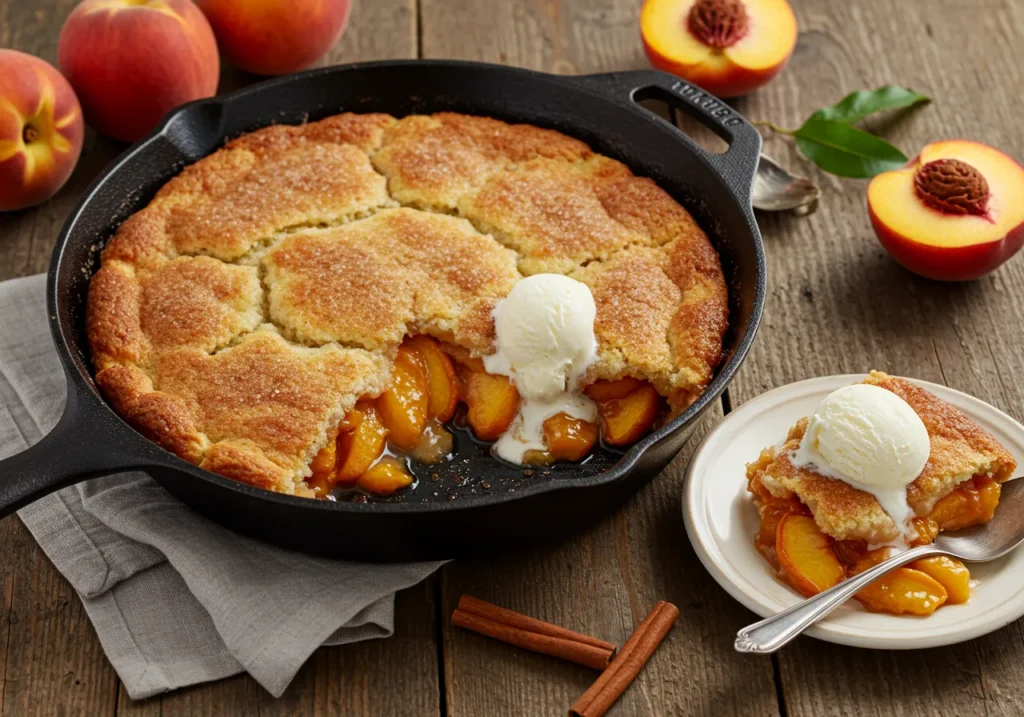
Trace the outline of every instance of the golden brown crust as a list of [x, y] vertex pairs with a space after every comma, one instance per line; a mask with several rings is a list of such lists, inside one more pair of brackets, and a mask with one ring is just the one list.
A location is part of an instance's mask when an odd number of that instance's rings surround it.
[[461, 197], [484, 182], [491, 175], [512, 165], [540, 157], [570, 161], [592, 157], [591, 149], [583, 143], [556, 132], [529, 125], [511, 125], [491, 118], [439, 112], [431, 116], [415, 115], [404, 118], [386, 132], [382, 146], [373, 156], [374, 165], [388, 178], [391, 197], [406, 205], [448, 211], [455, 209]]
[[702, 246], [711, 247], [702, 235], [698, 237], [683, 237], [661, 248], [635, 247], [620, 252], [604, 262], [591, 264], [571, 275], [591, 287], [597, 309], [595, 330], [599, 343], [598, 359], [591, 371], [593, 378], [612, 379], [630, 375], [650, 380], [675, 409], [687, 407], [705, 388], [721, 358], [721, 347], [728, 320], [728, 304], [724, 278], [717, 264], [699, 267], [693, 260], [694, 255], [703, 258]]
[[194, 463], [247, 483], [288, 493], [307, 494], [308, 462], [355, 399], [382, 391], [398, 343], [409, 333], [429, 333], [469, 357], [490, 353], [494, 343], [493, 309], [523, 274], [544, 270], [572, 273], [591, 284], [598, 304], [599, 358], [592, 378], [635, 375], [652, 380], [678, 411], [703, 390], [719, 361], [729, 303], [717, 255], [691, 216], [652, 181], [635, 177], [627, 167], [558, 132], [485, 118], [445, 113], [396, 120], [388, 115], [343, 114], [298, 126], [273, 126], [238, 137], [170, 180], [147, 206], [124, 222], [102, 253], [103, 264], [90, 286], [87, 329], [100, 388], [119, 412], [151, 438]]
[[89, 287], [86, 317], [86, 328], [92, 352], [93, 362], [98, 370], [116, 364], [142, 363], [146, 343], [140, 323], [141, 290], [129, 267], [113, 261], [103, 265], [94, 276]]
[[182, 349], [162, 355], [155, 369], [156, 382], [162, 390], [180, 397], [190, 406], [194, 418], [211, 442], [246, 440], [260, 447], [266, 458], [298, 477], [308, 475], [308, 463], [325, 442], [328, 429], [336, 425], [360, 396], [376, 396], [384, 389], [388, 376], [388, 365], [382, 357], [364, 351], [329, 345], [319, 348], [298, 347], [288, 342], [271, 329], [263, 328], [244, 337], [240, 343], [212, 355], [193, 349]]
[[[963, 482], [979, 475], [988, 475], [1000, 483], [1010, 478], [1016, 467], [1016, 461], [994, 438], [960, 411], [928, 391], [906, 380], [874, 371], [863, 381], [890, 390], [905, 400], [921, 418], [928, 432], [931, 445], [929, 460], [921, 474], [907, 489], [908, 502], [917, 516], [926, 516], [938, 501]], [[808, 468], [794, 466], [789, 457], [799, 446], [807, 425], [807, 418], [800, 420], [790, 431], [784, 444], [774, 453], [770, 462], [751, 465], [747, 470], [757, 473], [762, 483], [774, 496], [783, 497], [794, 494], [809, 507], [822, 531], [838, 540], [864, 540], [873, 544], [883, 544], [898, 538], [898, 528], [872, 495], [854, 488], [842, 481], [823, 476]]]
[[193, 347], [212, 352], [228, 344], [235, 337], [254, 330], [262, 323], [262, 291], [256, 267], [231, 265], [208, 257], [178, 257], [140, 278], [141, 298], [138, 310], [140, 329], [156, 352], [173, 348]]
[[373, 217], [329, 230], [292, 235], [273, 248], [265, 258], [271, 317], [290, 338], [314, 345], [334, 341], [378, 351], [398, 344], [407, 333], [429, 333], [447, 340], [457, 340], [468, 348], [483, 350], [491, 345], [491, 325], [480, 326], [479, 315], [492, 312], [496, 300], [506, 295], [520, 276], [515, 268], [515, 255], [476, 231], [463, 219], [403, 208], [378, 212]]
[[200, 464], [201, 468], [234, 480], [257, 487], [278, 492], [293, 493], [295, 488], [295, 481], [292, 473], [265, 458], [259, 448], [253, 445], [243, 445], [225, 442], [212, 445]]
[[101, 370], [96, 377], [97, 385], [118, 412], [141, 433], [167, 450], [192, 463], [200, 463], [207, 441], [197, 428], [194, 417], [182, 399], [161, 391], [154, 391], [152, 382], [146, 374], [135, 366], [114, 366]]

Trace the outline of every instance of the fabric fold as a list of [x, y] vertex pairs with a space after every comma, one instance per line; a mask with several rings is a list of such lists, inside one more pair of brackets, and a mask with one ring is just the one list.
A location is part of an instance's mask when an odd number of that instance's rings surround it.
[[[131, 697], [136, 699], [246, 671], [274, 696], [280, 696], [303, 663], [321, 644], [340, 644], [388, 636], [393, 632], [394, 593], [421, 581], [437, 569], [442, 562], [384, 565], [335, 561], [284, 550], [234, 533], [189, 510], [144, 473], [133, 472], [95, 479], [51, 494], [20, 510], [19, 515], [49, 558], [78, 592], [107, 655]], [[51, 342], [45, 306], [45, 277], [39, 276], [0, 283], [0, 458], [21, 452], [55, 426], [66, 400], [63, 372]]]

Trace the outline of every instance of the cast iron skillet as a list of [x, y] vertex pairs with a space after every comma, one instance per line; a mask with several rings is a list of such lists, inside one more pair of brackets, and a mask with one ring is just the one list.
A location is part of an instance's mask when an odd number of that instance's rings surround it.
[[[48, 276], [47, 294], [52, 333], [68, 382], [66, 410], [54, 430], [29, 450], [0, 462], [0, 517], [61, 487], [92, 477], [133, 469], [144, 469], [173, 494], [217, 522], [256, 537], [309, 552], [362, 560], [405, 560], [460, 557], [547, 539], [596, 521], [660, 471], [687, 441], [697, 416], [720, 395], [742, 361], [754, 337], [766, 292], [766, 270], [761, 238], [752, 213], [750, 194], [761, 143], [759, 133], [725, 104], [688, 83], [656, 71], [638, 71], [576, 77], [561, 77], [487, 64], [442, 61], [395, 61], [327, 68], [266, 82], [224, 97], [194, 102], [171, 113], [151, 136], [132, 147], [95, 181], [60, 231]], [[419, 470], [417, 486], [403, 496], [386, 500], [325, 502], [285, 496], [240, 484], [200, 469], [161, 449], [128, 426], [101, 398], [93, 381], [83, 319], [88, 284], [98, 262], [98, 248], [124, 219], [146, 204], [158, 188], [180, 169], [220, 147], [226, 139], [272, 123], [296, 123], [345, 111], [390, 113], [396, 116], [448, 110], [555, 128], [630, 166], [639, 175], [652, 177], [695, 215], [719, 249], [730, 285], [730, 330], [726, 338], [726, 358], [706, 393], [681, 416], [622, 453], [601, 449], [584, 464], [524, 472], [499, 463], [465, 433], [457, 435], [457, 459], [442, 467]], [[725, 154], [711, 155], [670, 124], [636, 103], [656, 97], [695, 116], [730, 144]]]

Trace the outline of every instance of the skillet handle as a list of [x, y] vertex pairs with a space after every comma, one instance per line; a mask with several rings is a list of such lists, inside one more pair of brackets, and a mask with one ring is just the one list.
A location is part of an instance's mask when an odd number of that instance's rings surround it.
[[133, 452], [125, 445], [123, 428], [115, 425], [116, 419], [99, 410], [83, 411], [80, 398], [69, 384], [67, 405], [55, 428], [28, 449], [0, 461], [0, 519], [32, 502], [59, 489], [92, 477], [97, 477], [147, 465], [153, 465], [155, 461]]
[[681, 110], [696, 118], [729, 144], [728, 150], [721, 154], [710, 153], [680, 130], [676, 129], [686, 142], [718, 170], [741, 196], [749, 199], [753, 181], [758, 165], [762, 143], [761, 135], [755, 127], [722, 100], [686, 81], [667, 73], [654, 70], [637, 70], [566, 78], [574, 82], [585, 85], [604, 95], [612, 95], [614, 99], [631, 101], [635, 103], [648, 99], [665, 100], [672, 108]]

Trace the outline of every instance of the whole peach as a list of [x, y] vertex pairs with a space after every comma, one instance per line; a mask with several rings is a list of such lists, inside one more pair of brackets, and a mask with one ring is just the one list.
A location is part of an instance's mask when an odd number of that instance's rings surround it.
[[69, 16], [61, 32], [58, 50], [59, 65], [81, 100], [87, 121], [100, 133], [125, 141], [135, 141], [146, 135], [170, 109], [189, 101], [215, 94], [219, 78], [219, 59], [215, 38], [207, 20], [191, 0], [84, 0]]
[[309, 67], [328, 51], [341, 35], [349, 16], [350, 0], [198, 0], [199, 6], [209, 19], [226, 60], [242, 70], [261, 75], [282, 75]]
[[43, 60], [18, 51], [0, 49], [0, 211], [20, 209], [42, 202], [57, 192], [70, 175], [80, 155], [83, 136], [82, 110], [72, 88], [56, 69]]

